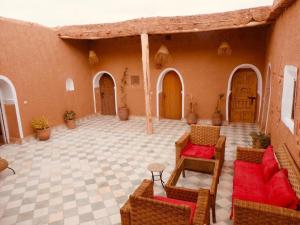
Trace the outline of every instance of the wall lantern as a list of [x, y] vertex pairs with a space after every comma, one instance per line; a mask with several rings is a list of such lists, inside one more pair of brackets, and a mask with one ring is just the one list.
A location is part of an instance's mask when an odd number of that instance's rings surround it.
[[95, 52], [96, 51], [90, 50], [89, 53], [89, 61], [90, 65], [95, 65], [99, 63], [99, 59]]
[[218, 49], [218, 55], [223, 56], [227, 56], [231, 55], [232, 51], [232, 50], [228, 42], [225, 41], [221, 43]]
[[160, 69], [161, 68], [167, 64], [165, 63], [167, 63], [170, 56], [169, 51], [165, 45], [161, 45], [159, 49], [155, 55], [155, 63], [156, 67]]

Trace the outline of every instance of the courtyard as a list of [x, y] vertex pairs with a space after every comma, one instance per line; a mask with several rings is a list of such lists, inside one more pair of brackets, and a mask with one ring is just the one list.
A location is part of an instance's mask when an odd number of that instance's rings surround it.
[[[0, 174], [0, 224], [7, 225], [15, 224], [22, 225], [41, 225], [46, 224], [57, 225], [61, 224], [70, 225], [99, 225], [120, 224], [120, 208], [143, 179], [151, 179], [150, 173], [147, 169], [147, 165], [152, 162], [160, 162], [167, 166], [162, 178], [166, 181], [174, 168], [175, 160], [175, 150], [174, 143], [189, 127], [184, 121], [168, 120], [154, 121], [155, 134], [145, 135], [145, 117], [135, 117], [123, 123], [113, 116], [104, 116], [96, 115], [78, 121], [78, 127], [72, 131], [62, 126], [53, 130], [51, 139], [45, 142], [39, 142], [32, 138], [27, 138], [22, 145], [13, 144], [5, 145], [0, 148], [1, 156], [6, 158], [9, 162], [11, 167], [17, 172], [14, 176], [8, 169]], [[225, 159], [218, 189], [216, 212], [217, 216], [217, 225], [233, 224], [229, 219], [231, 207], [233, 164], [235, 157], [236, 146], [251, 146], [251, 140], [249, 133], [258, 129], [255, 124], [242, 124], [234, 123], [227, 126], [222, 126], [221, 133], [227, 137]], [[210, 182], [210, 176], [192, 172], [187, 172], [186, 178], [180, 178], [180, 185], [193, 188], [208, 187]], [[165, 194], [159, 182], [155, 182], [155, 193]]]

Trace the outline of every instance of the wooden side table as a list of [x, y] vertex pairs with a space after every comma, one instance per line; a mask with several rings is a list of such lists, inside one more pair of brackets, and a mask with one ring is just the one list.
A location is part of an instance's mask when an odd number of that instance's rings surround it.
[[[152, 163], [150, 164], [149, 164], [147, 168], [151, 173], [152, 177], [152, 179], [153, 183], [155, 181], [160, 181], [164, 189], [164, 182], [162, 178], [163, 171], [165, 170], [166, 166], [164, 164], [158, 163]], [[155, 179], [156, 178], [158, 179]]]

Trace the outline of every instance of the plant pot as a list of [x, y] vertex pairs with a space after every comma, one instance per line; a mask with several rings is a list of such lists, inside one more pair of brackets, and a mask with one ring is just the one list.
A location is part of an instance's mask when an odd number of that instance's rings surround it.
[[126, 107], [120, 107], [118, 110], [118, 115], [120, 120], [123, 121], [124, 121], [128, 120], [129, 116], [129, 109]]
[[36, 130], [36, 134], [37, 138], [41, 141], [45, 141], [49, 139], [50, 138], [51, 130], [50, 128], [46, 128], [48, 129]]
[[187, 115], [186, 120], [186, 121], [189, 125], [193, 124], [197, 124], [198, 118], [197, 114], [191, 112]]
[[76, 127], [76, 125], [75, 120], [66, 120], [66, 124], [69, 129], [75, 129]]
[[223, 117], [221, 113], [217, 112], [215, 112], [212, 117], [212, 125], [216, 126], [220, 126], [222, 125], [222, 121]]

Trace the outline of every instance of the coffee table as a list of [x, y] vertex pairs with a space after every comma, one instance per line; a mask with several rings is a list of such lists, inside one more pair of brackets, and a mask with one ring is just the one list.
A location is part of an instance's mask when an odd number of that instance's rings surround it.
[[[149, 164], [147, 168], [151, 173], [152, 177], [152, 179], [153, 183], [155, 181], [160, 181], [164, 189], [164, 182], [162, 178], [163, 171], [165, 170], [166, 166], [164, 164], [158, 163], [152, 163], [150, 164]], [[156, 178], [158, 179], [155, 179]]]

